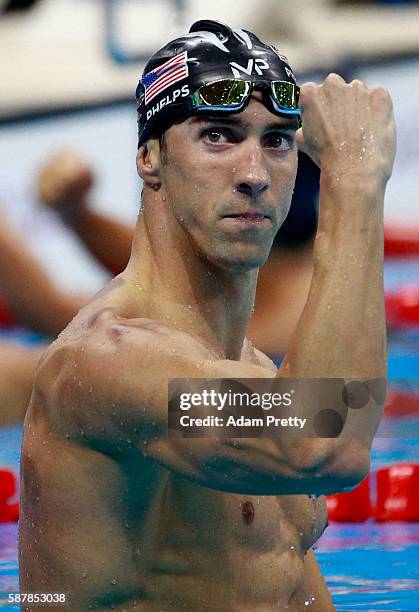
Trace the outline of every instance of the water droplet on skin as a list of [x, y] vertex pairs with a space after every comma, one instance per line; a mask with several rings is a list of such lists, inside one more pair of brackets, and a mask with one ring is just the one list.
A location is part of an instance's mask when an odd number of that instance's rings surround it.
[[83, 573], [82, 571], [82, 578], [85, 579], [86, 579], [88, 574], [87, 573], [85, 570]]
[[113, 585], [116, 585], [117, 583], [116, 579], [113, 579], [109, 582]]
[[331, 310], [331, 304], [327, 304], [327, 309], [330, 310]]
[[291, 545], [290, 548], [290, 550], [295, 550], [295, 546], [293, 545]]

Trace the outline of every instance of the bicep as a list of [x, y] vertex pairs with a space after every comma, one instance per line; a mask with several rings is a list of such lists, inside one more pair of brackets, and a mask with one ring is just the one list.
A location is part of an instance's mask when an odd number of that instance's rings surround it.
[[[79, 350], [74, 363], [69, 363], [68, 368], [74, 382], [70, 386], [79, 398], [78, 416], [80, 425], [94, 447], [105, 452], [117, 452], [147, 456], [162, 466], [201, 485], [233, 493], [264, 494], [328, 493], [352, 483], [338, 482], [326, 470], [324, 456], [311, 450], [313, 445], [319, 446], [319, 440], [289, 438], [224, 438], [206, 437], [197, 439], [173, 437], [168, 436], [168, 379], [197, 378], [212, 379], [273, 378], [272, 372], [256, 365], [235, 361], [217, 361], [198, 343], [185, 334], [169, 331], [163, 326], [130, 325], [113, 324], [104, 340], [103, 333], [88, 350]], [[319, 473], [317, 459], [323, 470]], [[307, 462], [306, 457], [314, 458]]]

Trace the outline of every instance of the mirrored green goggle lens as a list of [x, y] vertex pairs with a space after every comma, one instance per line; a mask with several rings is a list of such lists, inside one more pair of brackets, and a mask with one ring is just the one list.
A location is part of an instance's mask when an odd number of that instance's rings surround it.
[[249, 92], [250, 88], [249, 82], [237, 80], [222, 80], [202, 86], [193, 96], [194, 102], [194, 106], [199, 106], [203, 105], [210, 106], [237, 106], [243, 103]]
[[[252, 88], [252, 82], [243, 80], [225, 79], [201, 86], [198, 91], [193, 94], [193, 106], [198, 107], [206, 106], [217, 107], [231, 107], [240, 106], [246, 99], [249, 95]], [[299, 87], [291, 83], [283, 81], [275, 81], [271, 83], [271, 95], [276, 104], [281, 108], [291, 110], [298, 109], [299, 97]]]
[[291, 83], [285, 82], [281, 82], [277, 81], [272, 83], [272, 89], [275, 99], [279, 106], [288, 109], [297, 109], [299, 102], [299, 88]]

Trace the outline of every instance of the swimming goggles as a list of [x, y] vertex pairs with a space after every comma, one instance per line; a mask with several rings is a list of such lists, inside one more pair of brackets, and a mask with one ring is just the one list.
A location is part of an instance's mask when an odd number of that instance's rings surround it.
[[190, 104], [193, 109], [200, 110], [234, 112], [242, 110], [247, 104], [254, 89], [261, 89], [265, 98], [268, 92], [270, 105], [276, 113], [300, 116], [301, 112], [298, 106], [300, 89], [297, 85], [286, 81], [250, 81], [238, 79], [221, 79], [201, 86], [198, 90], [189, 97]]

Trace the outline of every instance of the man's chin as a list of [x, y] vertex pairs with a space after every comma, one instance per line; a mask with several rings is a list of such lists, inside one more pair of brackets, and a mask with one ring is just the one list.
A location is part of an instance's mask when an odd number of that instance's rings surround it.
[[211, 263], [217, 267], [231, 273], [241, 273], [257, 269], [264, 265], [268, 258], [270, 252], [256, 253], [224, 253], [217, 256], [213, 254], [208, 258]]

